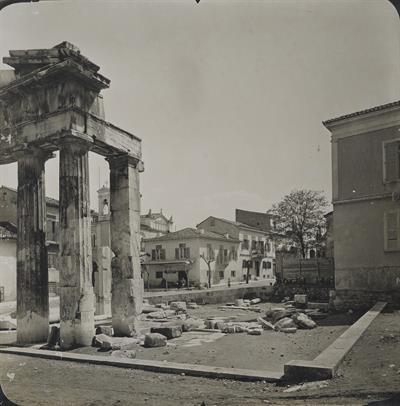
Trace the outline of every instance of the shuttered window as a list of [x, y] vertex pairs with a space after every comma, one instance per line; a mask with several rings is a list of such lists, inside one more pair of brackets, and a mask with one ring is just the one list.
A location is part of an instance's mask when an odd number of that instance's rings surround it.
[[384, 249], [387, 251], [396, 251], [400, 249], [399, 232], [399, 211], [394, 211], [385, 213], [384, 220]]
[[384, 181], [389, 182], [396, 181], [400, 179], [400, 170], [399, 159], [400, 145], [400, 141], [391, 141], [384, 143]]

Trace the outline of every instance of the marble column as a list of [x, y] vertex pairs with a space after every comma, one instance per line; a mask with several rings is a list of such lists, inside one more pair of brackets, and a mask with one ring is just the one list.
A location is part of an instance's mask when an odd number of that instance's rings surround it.
[[48, 263], [46, 243], [46, 211], [45, 188], [45, 162], [49, 155], [41, 152], [30, 151], [24, 153], [18, 160], [17, 222], [17, 342], [23, 344], [47, 341], [49, 326], [48, 272]]
[[63, 142], [60, 148], [60, 346], [65, 349], [78, 346], [90, 345], [94, 334], [94, 298], [92, 280], [91, 220], [90, 209], [89, 186], [88, 152], [89, 144], [83, 141], [71, 139]]
[[143, 304], [143, 283], [140, 265], [140, 206], [139, 173], [143, 167], [141, 161], [126, 155], [108, 158], [110, 166], [110, 221], [111, 249], [114, 256], [111, 261], [112, 277], [112, 295], [111, 299], [112, 315], [112, 323], [115, 336], [130, 336], [136, 334], [137, 316], [141, 313]]

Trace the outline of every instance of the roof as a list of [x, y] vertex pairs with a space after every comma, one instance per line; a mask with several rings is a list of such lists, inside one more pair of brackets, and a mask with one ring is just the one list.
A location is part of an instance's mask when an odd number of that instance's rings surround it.
[[350, 118], [364, 115], [369, 113], [388, 109], [394, 107], [400, 107], [400, 100], [396, 101], [366, 109], [355, 112], [330, 119], [323, 121], [323, 125], [327, 125], [346, 119]]
[[[46, 197], [46, 203], [49, 205], [58, 207], [59, 205], [59, 201], [56, 199], [50, 197]], [[17, 193], [17, 189], [12, 188], [7, 186], [2, 185], [1, 187], [0, 185], [0, 189], [6, 189], [14, 193]]]
[[165, 219], [167, 223], [173, 223], [172, 218], [168, 219], [162, 212], [148, 212], [147, 214], [143, 214], [142, 213], [141, 218], [147, 218], [156, 219], [161, 217]]
[[197, 225], [197, 227], [202, 223], [210, 218], [215, 218], [213, 219], [219, 220], [238, 227], [245, 228], [252, 231], [265, 234], [269, 234], [268, 233], [264, 231], [248, 225], [240, 222], [229, 220], [223, 218], [219, 218], [212, 216], [210, 216], [204, 220]]
[[192, 228], [184, 228], [184, 229], [173, 232], [157, 237], [142, 239], [146, 242], [157, 241], [180, 240], [201, 238], [206, 239], [211, 239], [223, 241], [239, 242], [239, 240], [232, 238], [216, 233], [205, 230], [196, 229]]

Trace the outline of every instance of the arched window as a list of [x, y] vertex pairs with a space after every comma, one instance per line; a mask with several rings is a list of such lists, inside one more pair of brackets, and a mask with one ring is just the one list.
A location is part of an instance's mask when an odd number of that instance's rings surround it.
[[107, 199], [104, 199], [103, 202], [103, 211], [102, 209], [103, 215], [105, 215], [109, 214], [109, 204]]

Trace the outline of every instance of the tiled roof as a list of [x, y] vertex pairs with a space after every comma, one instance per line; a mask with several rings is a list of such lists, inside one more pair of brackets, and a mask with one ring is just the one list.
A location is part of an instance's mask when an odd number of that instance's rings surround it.
[[339, 121], [345, 119], [354, 117], [359, 116], [373, 112], [387, 109], [393, 107], [399, 107], [400, 105], [400, 101], [396, 101], [382, 105], [377, 106], [367, 109], [362, 110], [348, 114], [344, 115], [338, 117], [323, 121], [324, 126], [325, 125]]
[[[253, 231], [261, 233], [266, 233], [266, 232], [256, 228], [240, 222], [229, 220], [222, 218], [218, 218], [213, 216], [209, 216], [211, 217], [221, 221], [225, 222], [238, 227], [243, 227], [247, 229], [253, 230]], [[203, 221], [200, 223], [199, 223], [200, 225]]]
[[[58, 208], [59, 204], [59, 201], [56, 199], [50, 197], [46, 197], [46, 203], [50, 205], [57, 206]], [[14, 193], [17, 193], [17, 189], [6, 186], [2, 185], [4, 186], [0, 186], [0, 188], [8, 189], [10, 191]]]
[[192, 228], [185, 228], [175, 232], [171, 232], [162, 236], [145, 239], [143, 241], [158, 241], [177, 240], [181, 240], [197, 238], [204, 238], [208, 239], [221, 240], [234, 242], [238, 242], [240, 241], [233, 238], [228, 238], [223, 235], [205, 230], [196, 229]]

